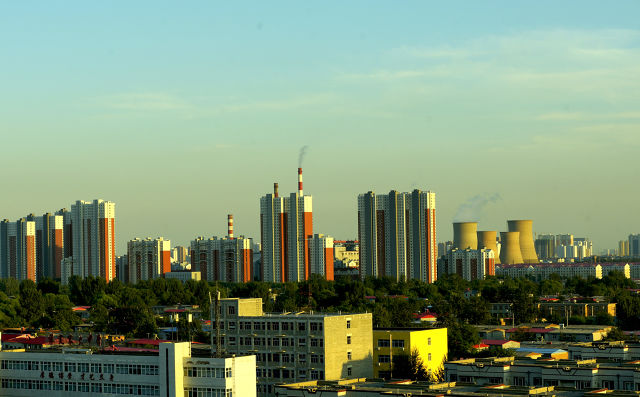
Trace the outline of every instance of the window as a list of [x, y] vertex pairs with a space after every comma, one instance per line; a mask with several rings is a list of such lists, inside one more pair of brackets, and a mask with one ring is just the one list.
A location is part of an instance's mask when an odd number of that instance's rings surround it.
[[405, 341], [403, 340], [393, 340], [392, 343], [392, 347], [397, 348], [404, 348], [405, 346]]
[[352, 376], [352, 368], [353, 367], [349, 366], [347, 368], [347, 376]]
[[349, 329], [351, 328], [351, 320], [347, 320], [346, 323], [346, 328]]
[[347, 338], [347, 344], [351, 344], [351, 335], [348, 335]]
[[306, 323], [300, 322], [298, 324], [298, 331], [305, 331], [306, 329]]
[[387, 339], [378, 339], [378, 347], [389, 347], [390, 345], [390, 341]]
[[430, 353], [428, 353], [428, 361], [431, 361], [432, 359], [432, 354]]
[[428, 341], [428, 345], [431, 345], [431, 339], [429, 336]]
[[347, 360], [352, 360], [352, 353], [351, 351], [347, 351]]
[[298, 342], [298, 346], [302, 347], [306, 346], [306, 338], [299, 338]]
[[228, 306], [227, 310], [227, 314], [230, 315], [234, 315], [236, 314], [236, 310], [235, 306]]
[[378, 363], [389, 363], [390, 361], [390, 355], [379, 355], [378, 358]]

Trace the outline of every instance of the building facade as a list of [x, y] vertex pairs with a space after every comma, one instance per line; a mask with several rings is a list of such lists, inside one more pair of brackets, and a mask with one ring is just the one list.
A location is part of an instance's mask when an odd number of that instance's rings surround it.
[[310, 239], [309, 243], [310, 269], [311, 273], [321, 275], [327, 280], [334, 280], [334, 240], [332, 237], [321, 234], [315, 234]]
[[14, 222], [6, 220], [0, 221], [0, 277], [5, 278], [14, 278], [18, 280], [24, 280], [29, 279], [37, 282], [36, 269], [36, 223], [23, 218]]
[[495, 275], [495, 252], [491, 249], [480, 249], [476, 250], [468, 249], [462, 250], [454, 248], [448, 252], [441, 264], [441, 269], [443, 274], [457, 274], [466, 280], [470, 281], [480, 279], [484, 279], [485, 277]]
[[253, 260], [252, 239], [241, 236], [237, 238], [225, 238], [219, 239], [216, 237], [209, 238], [199, 237], [191, 241], [190, 247], [191, 265], [191, 270], [200, 272], [203, 280], [212, 281], [239, 282], [248, 282], [253, 280]]
[[640, 256], [640, 234], [631, 234], [628, 238], [628, 242], [629, 256], [635, 258], [639, 258]]
[[171, 253], [170, 240], [166, 240], [161, 237], [154, 239], [149, 238], [145, 239], [136, 239], [129, 241], [127, 245], [128, 271], [128, 282], [135, 283], [142, 280], [148, 280], [158, 278], [166, 273], [171, 271]]
[[93, 202], [77, 201], [71, 207], [71, 224], [73, 267], [72, 274], [83, 278], [90, 276], [105, 278], [108, 282], [116, 276], [115, 255], [115, 203], [102, 200], [93, 200]]
[[313, 205], [312, 195], [304, 195], [302, 181], [302, 169], [298, 168], [298, 192], [289, 194], [289, 197], [279, 197], [277, 184], [274, 184], [274, 192], [260, 198], [260, 212], [262, 276], [263, 281], [271, 282], [302, 281], [307, 279], [311, 273], [309, 249], [310, 240], [313, 236]]
[[262, 312], [262, 299], [222, 299], [221, 304], [221, 331], [222, 343], [227, 353], [256, 355], [258, 395], [265, 396], [274, 395], [274, 384], [310, 380], [332, 380], [355, 377], [372, 377], [372, 314], [323, 314], [302, 312], [296, 313], [268, 314]]
[[31, 351], [0, 351], [0, 384], [4, 395], [16, 396], [35, 396], [44, 395], [52, 397], [84, 396], [143, 395], [147, 396], [178, 397], [214, 396], [221, 397], [244, 396], [256, 396], [255, 367], [255, 356], [230, 357], [218, 358], [192, 356], [191, 343], [160, 343], [158, 352], [146, 351], [108, 354], [93, 352], [89, 349], [68, 349], [35, 352]]
[[373, 366], [374, 377], [388, 379], [393, 378], [392, 365], [394, 356], [403, 355], [409, 355], [416, 352], [428, 374], [435, 377], [438, 372], [443, 370], [443, 364], [448, 354], [447, 341], [447, 328], [424, 329], [408, 328], [389, 328], [387, 329], [374, 329], [373, 334], [374, 349]]
[[377, 277], [387, 276], [400, 280], [416, 279], [431, 283], [437, 279], [437, 249], [436, 238], [435, 193], [415, 190], [410, 193], [400, 193], [394, 190], [385, 195], [377, 195], [371, 191], [358, 196], [358, 237], [360, 244], [360, 274], [362, 278], [369, 276]]

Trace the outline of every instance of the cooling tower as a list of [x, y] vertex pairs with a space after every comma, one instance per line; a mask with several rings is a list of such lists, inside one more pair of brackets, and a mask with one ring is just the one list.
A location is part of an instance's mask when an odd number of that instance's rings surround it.
[[501, 264], [500, 259], [498, 253], [496, 241], [497, 233], [496, 231], [477, 231], [477, 245], [479, 250], [485, 248], [493, 250], [495, 258], [495, 264]]
[[474, 250], [477, 249], [478, 240], [477, 239], [477, 222], [453, 222], [454, 235], [453, 248], [464, 249], [470, 248]]
[[519, 232], [500, 232], [501, 240], [501, 245], [500, 260], [502, 264], [519, 264], [524, 263], [522, 256], [520, 245], [520, 236]]
[[520, 247], [523, 261], [523, 263], [539, 263], [535, 249], [532, 230], [532, 220], [507, 220], [509, 232], [519, 232]]

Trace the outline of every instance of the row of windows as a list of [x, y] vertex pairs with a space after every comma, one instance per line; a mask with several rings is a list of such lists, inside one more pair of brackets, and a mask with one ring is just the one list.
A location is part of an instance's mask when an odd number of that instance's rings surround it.
[[[390, 355], [379, 355], [378, 358], [378, 363], [390, 363], [391, 360]], [[430, 353], [428, 353], [427, 357], [427, 361], [431, 361], [432, 359], [432, 354]]]
[[123, 364], [106, 364], [65, 362], [61, 362], [10, 360], [1, 360], [0, 364], [0, 368], [4, 370], [37, 371], [70, 372], [87, 373], [91, 372], [93, 373], [147, 375], [159, 375], [159, 369], [157, 365]]
[[[278, 368], [274, 369], [256, 368], [256, 374], [257, 378], [287, 379], [306, 379], [308, 373], [310, 375], [311, 379], [316, 380], [324, 378], [324, 371], [320, 370], [315, 370], [297, 369], [297, 378], [296, 377], [296, 370], [292, 369], [280, 369]], [[352, 367], [348, 367], [349, 371]]]
[[191, 377], [221, 378], [228, 378], [232, 377], [232, 368], [222, 368], [200, 367], [184, 367], [184, 376]]
[[[284, 337], [280, 338], [250, 337], [238, 337], [232, 336], [226, 338], [226, 344], [229, 346], [235, 346], [239, 343], [240, 346], [256, 346], [279, 347], [295, 347], [295, 342], [296, 338]], [[324, 339], [320, 338], [310, 338], [309, 341], [311, 347], [324, 347]], [[307, 347], [307, 338], [298, 338], [298, 347]], [[350, 342], [350, 337], [347, 338]]]
[[[256, 361], [262, 363], [276, 363], [289, 364], [287, 363], [295, 364], [295, 355], [291, 353], [256, 353]], [[320, 354], [310, 354], [310, 362], [313, 364], [320, 364], [324, 363], [324, 355]], [[307, 354], [299, 354], [298, 357], [297, 364], [305, 365], [307, 362]]]
[[69, 381], [30, 380], [8, 379], [2, 379], [0, 383], [3, 389], [49, 390], [59, 391], [80, 392], [87, 392], [111, 394], [137, 395], [146, 396], [160, 396], [159, 386], [151, 385], [137, 385], [125, 384], [77, 382]]
[[[395, 348], [404, 348], [405, 346], [405, 341], [403, 340], [392, 340], [392, 346]], [[390, 345], [390, 340], [388, 339], [378, 339], [378, 347], [389, 347]]]
[[[280, 322], [258, 321], [250, 322], [252, 321], [242, 321], [238, 322], [234, 321], [227, 321], [227, 330], [235, 330], [237, 326], [240, 330], [251, 331], [249, 330], [260, 331], [295, 331], [293, 330], [303, 331], [307, 330], [307, 322], [296, 322], [286, 321]], [[309, 330], [313, 332], [318, 332], [323, 331], [323, 322], [311, 322], [309, 325]], [[224, 328], [224, 321], [220, 325], [223, 330]]]
[[184, 397], [234, 397], [231, 389], [208, 388], [204, 387], [184, 387]]

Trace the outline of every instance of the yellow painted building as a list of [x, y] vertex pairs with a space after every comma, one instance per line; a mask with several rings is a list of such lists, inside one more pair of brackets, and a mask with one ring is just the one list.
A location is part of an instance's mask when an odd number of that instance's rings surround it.
[[428, 329], [412, 328], [385, 328], [385, 329], [373, 329], [373, 354], [374, 376], [379, 377], [388, 378], [392, 377], [392, 368], [391, 364], [394, 356], [404, 354], [409, 355], [413, 350], [417, 351], [427, 373], [436, 373], [443, 368], [444, 362], [448, 354], [448, 349], [447, 328], [432, 328]]

